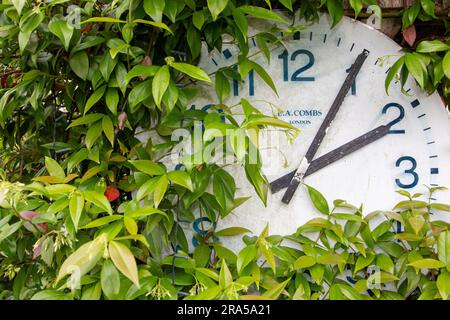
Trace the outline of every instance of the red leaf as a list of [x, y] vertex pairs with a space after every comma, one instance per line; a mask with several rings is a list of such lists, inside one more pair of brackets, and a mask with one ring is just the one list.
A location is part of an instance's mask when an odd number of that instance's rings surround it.
[[37, 224], [36, 225], [37, 229], [41, 232], [43, 233], [47, 233], [48, 231], [48, 225], [45, 223], [39, 223]]
[[39, 215], [39, 213], [34, 211], [23, 211], [19, 213], [19, 215], [20, 217], [25, 220], [30, 221], [34, 218]]
[[120, 193], [116, 187], [112, 186], [107, 186], [106, 190], [104, 194], [110, 202], [112, 202], [117, 199], [120, 195]]
[[[148, 56], [145, 56], [141, 63], [141, 65], [148, 66], [152, 65], [152, 61], [150, 56], [146, 55]], [[144, 76], [139, 76], [139, 79], [142, 81], [146, 79], [148, 77]]]
[[119, 124], [118, 125], [119, 130], [123, 130], [125, 127], [127, 119], [127, 113], [123, 112], [121, 112], [118, 117]]
[[413, 46], [415, 42], [416, 38], [416, 30], [414, 25], [409, 26], [411, 27], [406, 28], [403, 32], [403, 37], [407, 43], [411, 46]]
[[32, 259], [34, 260], [41, 255], [42, 248], [42, 244], [40, 244], [38, 245], [33, 248], [33, 255]]

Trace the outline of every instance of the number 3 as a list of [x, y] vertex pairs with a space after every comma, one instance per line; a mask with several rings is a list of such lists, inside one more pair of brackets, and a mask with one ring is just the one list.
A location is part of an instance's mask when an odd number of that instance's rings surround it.
[[419, 176], [418, 175], [414, 170], [415, 170], [417, 166], [417, 162], [413, 157], [409, 156], [404, 156], [399, 158], [396, 162], [396, 167], [399, 167], [402, 162], [407, 161], [411, 163], [411, 167], [408, 169], [404, 171], [404, 173], [411, 174], [414, 178], [413, 182], [409, 184], [405, 184], [400, 181], [401, 180], [397, 178], [395, 181], [398, 186], [405, 189], [408, 188], [412, 188], [416, 186], [419, 180]]

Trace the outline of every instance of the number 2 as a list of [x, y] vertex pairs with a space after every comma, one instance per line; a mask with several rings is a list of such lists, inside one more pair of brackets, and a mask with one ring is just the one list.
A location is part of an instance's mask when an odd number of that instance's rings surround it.
[[[383, 107], [382, 112], [384, 114], [386, 114], [388, 109], [393, 108], [397, 108], [399, 111], [399, 116], [395, 119], [388, 123], [387, 125], [392, 127], [394, 125], [398, 123], [404, 118], [405, 114], [404, 108], [399, 104], [397, 103], [388, 103]], [[405, 130], [389, 130], [389, 133], [392, 134], [405, 134]]]

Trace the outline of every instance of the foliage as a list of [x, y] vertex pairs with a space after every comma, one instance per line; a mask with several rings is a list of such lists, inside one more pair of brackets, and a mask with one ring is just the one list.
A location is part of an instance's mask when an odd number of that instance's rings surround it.
[[[410, 75], [415, 79], [420, 88], [430, 93], [440, 90], [448, 105], [450, 97], [450, 40], [447, 35], [439, 39], [434, 39], [430, 40], [424, 39], [420, 41], [410, 49], [405, 49], [406, 53], [395, 62], [386, 78], [385, 84], [387, 93], [390, 84], [394, 78], [399, 78], [403, 86]], [[435, 3], [431, 0], [416, 0], [413, 4], [404, 10], [402, 17], [402, 28], [404, 33], [409, 29], [414, 28], [414, 23], [416, 20], [427, 21], [434, 19], [442, 20], [446, 29], [446, 35], [450, 30], [450, 25], [447, 18], [438, 19], [435, 15]], [[412, 39], [413, 44], [416, 40]]]
[[[406, 199], [400, 202], [390, 211], [375, 211], [363, 216], [363, 210], [342, 200], [335, 200], [330, 211], [326, 199], [316, 190], [308, 186], [311, 199], [322, 217], [314, 218], [297, 229], [296, 233], [288, 236], [269, 235], [268, 225], [259, 236], [244, 235], [244, 247], [236, 254], [213, 239], [231, 237], [251, 232], [247, 229], [236, 227], [219, 230], [212, 228], [199, 239], [199, 244], [191, 255], [187, 253], [181, 240], [177, 254], [158, 257], [152, 254], [157, 232], [156, 221], [162, 221], [164, 228], [170, 228], [171, 212], [148, 207], [138, 208], [134, 202], [124, 202], [116, 213], [91, 220], [87, 217], [109, 212], [111, 208], [102, 194], [87, 190], [81, 191], [64, 184], [40, 187], [35, 183], [27, 186], [1, 185], [9, 190], [2, 202], [2, 208], [12, 207], [21, 210], [18, 217], [10, 213], [0, 221], [0, 249], [7, 258], [2, 261], [0, 276], [7, 282], [0, 282], [2, 297], [20, 299], [231, 299], [297, 299], [306, 300], [329, 299], [347, 300], [374, 299], [447, 299], [450, 294], [450, 223], [430, 219], [431, 213], [450, 212], [450, 205], [431, 202], [432, 195], [444, 188], [432, 187], [428, 196], [399, 191]], [[41, 195], [54, 199], [40, 213], [29, 210], [45, 202]], [[78, 208], [74, 203], [84, 208], [81, 218], [77, 216]]]
[[[193, 221], [197, 212], [215, 222], [226, 216], [247, 199], [236, 197], [234, 178], [211, 158], [204, 156], [204, 151], [212, 146], [215, 138], [226, 136], [229, 128], [245, 138], [242, 145], [232, 135], [232, 157], [242, 166], [261, 200], [266, 202], [267, 182], [262, 172], [256, 137], [259, 130], [271, 125], [285, 129], [289, 139], [295, 137], [297, 130], [273, 116], [263, 114], [243, 98], [237, 107], [224, 104], [233, 80], [242, 81], [252, 68], [272, 91], [277, 91], [270, 77], [248, 54], [247, 16], [286, 24], [284, 28], [274, 27], [254, 36], [264, 54], [270, 57], [270, 48], [281, 45], [280, 30], [286, 37], [296, 31], [273, 8], [284, 8], [292, 15], [312, 21], [318, 18], [318, 10], [327, 8], [334, 25], [343, 17], [343, 1], [223, 1], [161, 0], [85, 1], [51, 0], [47, 1], [3, 0], [0, 6], [1, 63], [0, 132], [1, 175], [0, 194], [0, 297], [11, 299], [109, 299], [250, 298], [257, 294], [267, 298], [365, 298], [369, 267], [380, 260], [383, 281], [396, 284], [400, 293], [390, 293], [383, 289], [369, 289], [374, 297], [445, 297], [448, 244], [447, 223], [429, 221], [430, 209], [448, 211], [448, 206], [426, 203], [410, 209], [418, 200], [413, 200], [389, 213], [385, 222], [372, 230], [368, 227], [369, 217], [362, 218], [362, 211], [339, 200], [331, 211], [319, 191], [309, 188], [310, 194], [326, 218], [312, 221], [290, 237], [269, 236], [267, 227], [259, 237], [244, 237], [246, 247], [238, 255], [214, 242], [217, 237], [237, 236], [249, 230], [238, 227], [196, 235], [198, 244], [193, 254], [188, 254], [188, 241], [179, 221]], [[224, 34], [232, 37], [242, 51], [237, 64], [208, 75], [197, 66], [203, 40], [208, 50], [221, 50]], [[197, 122], [204, 131], [201, 149], [191, 157], [182, 158], [180, 169], [168, 168], [160, 161], [174, 152], [177, 143], [169, 138], [176, 129], [183, 128], [193, 135]], [[192, 84], [214, 85], [219, 103], [208, 110], [192, 110], [189, 103], [197, 94]], [[358, 289], [337, 278], [346, 266], [352, 270]], [[379, 11], [375, 1], [349, 1], [357, 16], [366, 4]], [[396, 219], [404, 223], [406, 231], [400, 239], [391, 230]], [[144, 144], [135, 137], [144, 130], [153, 134]], [[313, 242], [302, 234], [319, 230], [319, 241]], [[301, 246], [297, 249], [289, 248], [281, 241], [293, 241]], [[433, 49], [431, 61], [436, 62], [442, 50]], [[428, 267], [427, 273], [417, 275], [413, 270]], [[355, 211], [344, 214], [335, 211], [343, 207]], [[243, 119], [238, 121], [236, 107], [244, 112]], [[256, 164], [248, 159], [256, 149]], [[387, 254], [382, 255], [374, 250], [378, 247]], [[350, 219], [343, 227], [337, 222]], [[265, 264], [256, 263], [264, 256]], [[448, 81], [442, 76], [437, 83]]]

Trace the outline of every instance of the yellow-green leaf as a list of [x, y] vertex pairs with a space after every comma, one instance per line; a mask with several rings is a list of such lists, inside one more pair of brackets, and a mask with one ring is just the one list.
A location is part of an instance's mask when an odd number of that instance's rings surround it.
[[112, 260], [119, 271], [129, 279], [138, 287], [140, 287], [138, 274], [136, 262], [134, 257], [130, 249], [121, 243], [116, 241], [111, 241], [109, 244], [109, 254]]
[[79, 192], [78, 191], [71, 194], [69, 201], [69, 210], [72, 221], [73, 222], [76, 229], [78, 229], [78, 226], [82, 211], [84, 207], [84, 199], [83, 195]]

